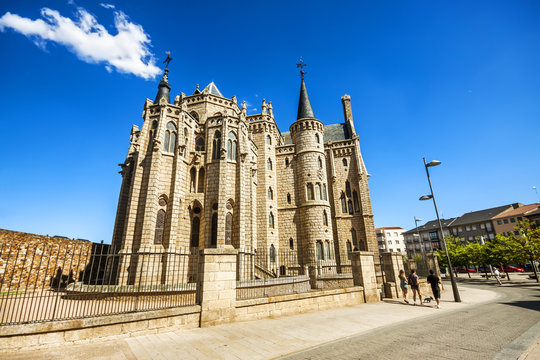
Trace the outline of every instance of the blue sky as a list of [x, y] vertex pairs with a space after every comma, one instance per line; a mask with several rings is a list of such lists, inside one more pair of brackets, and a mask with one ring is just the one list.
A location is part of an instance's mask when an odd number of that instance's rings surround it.
[[[214, 80], [223, 94], [250, 103], [249, 113], [259, 112], [262, 99], [272, 101], [279, 128], [284, 132], [295, 119], [298, 101], [299, 79], [295, 65], [301, 55], [308, 64], [306, 82], [316, 117], [329, 124], [343, 121], [340, 97], [346, 93], [351, 95], [355, 123], [368, 171], [376, 226], [414, 227], [413, 215], [427, 220], [435, 217], [431, 203], [417, 201], [420, 195], [429, 191], [421, 158], [442, 160], [443, 165], [432, 169], [432, 181], [443, 217], [457, 216], [464, 212], [514, 202], [532, 203], [538, 200], [531, 186], [540, 186], [540, 1], [352, 1], [348, 2], [234, 1], [223, 2], [199, 1], [123, 1], [101, 6], [98, 1], [1, 1], [0, 6], [0, 95], [2, 139], [0, 143], [0, 228], [110, 242], [121, 180], [118, 165], [126, 156], [131, 125], [142, 123], [141, 114], [145, 98], [154, 98], [164, 51], [172, 51], [170, 78], [173, 94], [192, 93], [197, 83], [203, 86]], [[55, 10], [63, 26], [51, 32], [50, 19]], [[73, 35], [67, 17], [80, 31]]]

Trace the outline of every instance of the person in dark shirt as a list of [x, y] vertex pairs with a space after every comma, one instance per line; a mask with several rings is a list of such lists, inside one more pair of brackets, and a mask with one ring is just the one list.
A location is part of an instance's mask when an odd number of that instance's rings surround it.
[[439, 284], [441, 284], [441, 280], [438, 276], [434, 275], [434, 270], [429, 270], [430, 274], [427, 278], [427, 282], [431, 285], [432, 291], [437, 304], [435, 308], [440, 309], [440, 295], [441, 297]]

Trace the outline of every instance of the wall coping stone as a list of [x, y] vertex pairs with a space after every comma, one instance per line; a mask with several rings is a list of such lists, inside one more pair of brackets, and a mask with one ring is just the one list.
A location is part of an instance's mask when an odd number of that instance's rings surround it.
[[0, 326], [0, 338], [4, 337], [20, 335], [27, 335], [51, 332], [55, 332], [69, 330], [76, 330], [101, 326], [110, 325], [147, 320], [168, 317], [197, 313], [201, 312], [201, 305], [194, 305], [192, 306], [180, 307], [174, 308], [113, 315], [69, 320], [38, 323]]
[[238, 253], [238, 249], [236, 249], [231, 246], [227, 245], [227, 247], [211, 248], [207, 248], [200, 250], [200, 254], [205, 255], [237, 255]]

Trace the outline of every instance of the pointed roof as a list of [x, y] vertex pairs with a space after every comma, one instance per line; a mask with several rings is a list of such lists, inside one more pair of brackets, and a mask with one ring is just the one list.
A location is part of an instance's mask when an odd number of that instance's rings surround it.
[[159, 104], [160, 99], [163, 97], [167, 100], [167, 104], [170, 104], [170, 93], [171, 87], [168, 82], [168, 72], [169, 70], [167, 66], [164, 71], [164, 74], [158, 86], [158, 92], [155, 99], [154, 104]]
[[207, 93], [218, 96], [223, 97], [224, 97], [217, 87], [214, 82], [211, 82], [211, 83], [207, 85], [203, 91], [203, 93]]
[[196, 84], [196, 88], [193, 94], [191, 95], [196, 95], [201, 93], [199, 89], [199, 84]]
[[302, 74], [301, 86], [300, 91], [299, 103], [297, 116], [297, 120], [305, 118], [315, 118], [310, 102], [305, 84], [304, 79]]

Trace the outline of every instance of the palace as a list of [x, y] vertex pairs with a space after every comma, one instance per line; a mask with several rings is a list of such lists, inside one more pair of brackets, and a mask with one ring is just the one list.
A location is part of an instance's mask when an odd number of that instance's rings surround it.
[[[369, 176], [364, 163], [353, 121], [350, 96], [344, 95], [341, 99], [344, 115], [344, 123], [325, 125], [315, 115], [309, 99], [302, 72], [297, 119], [290, 126], [289, 131], [281, 133], [275, 121], [271, 102], [262, 101], [262, 113], [248, 115], [245, 100], [239, 107], [236, 97], [225, 98], [213, 82], [200, 91], [198, 86], [191, 95], [179, 94], [171, 104], [167, 64], [154, 101], [147, 99], [144, 105], [142, 126], [132, 125], [128, 155], [121, 167], [122, 180], [112, 244], [121, 253], [155, 253], [185, 248], [233, 248], [267, 252], [271, 262], [278, 262], [276, 254], [285, 249], [296, 250], [299, 264], [304, 267], [318, 260], [326, 260], [341, 263], [349, 258], [353, 249], [375, 252], [374, 261], [378, 266], [378, 249], [368, 185]], [[163, 266], [157, 276], [164, 278], [167, 266]]]

